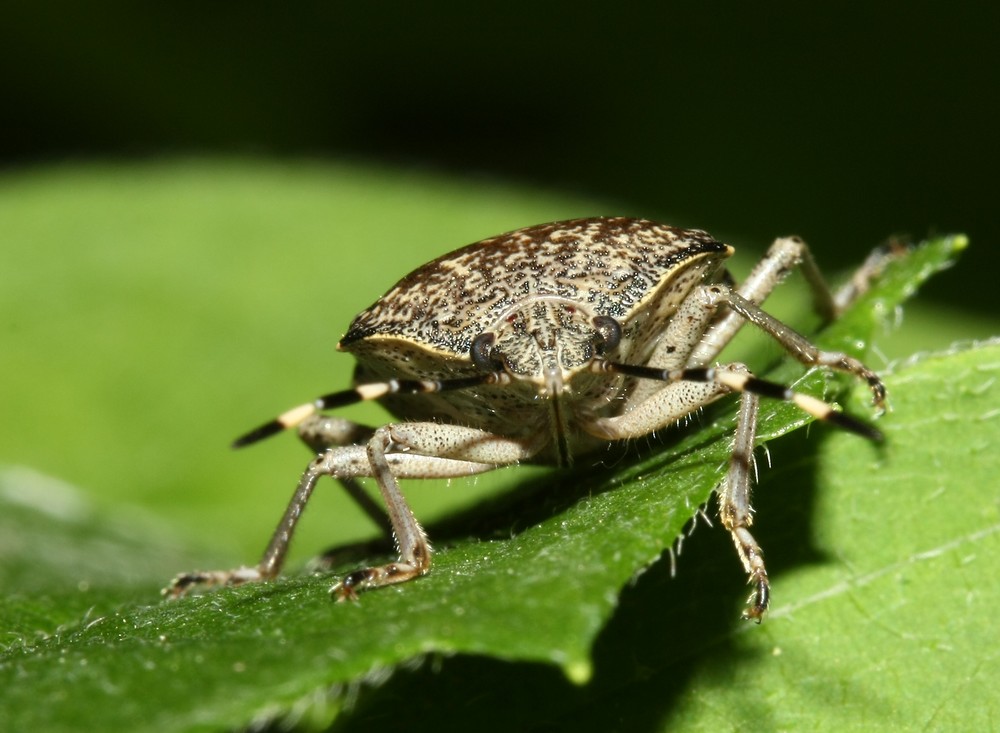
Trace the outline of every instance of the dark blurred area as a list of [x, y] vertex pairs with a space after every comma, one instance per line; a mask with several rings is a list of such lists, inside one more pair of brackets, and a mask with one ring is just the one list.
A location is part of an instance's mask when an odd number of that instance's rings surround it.
[[627, 212], [666, 217], [762, 248], [775, 236], [794, 232], [806, 237], [834, 266], [890, 236], [966, 231], [973, 240], [964, 265], [933, 283], [927, 296], [996, 317], [993, 282], [1000, 229], [995, 204], [1000, 106], [996, 44], [1000, 7], [993, 3], [682, 4], [536, 3], [511, 0], [501, 3], [434, 4], [389, 2], [355, 3], [7, 3], [0, 26], [0, 159], [7, 170], [67, 159], [213, 154], [345, 158], [485, 175], [597, 196]]

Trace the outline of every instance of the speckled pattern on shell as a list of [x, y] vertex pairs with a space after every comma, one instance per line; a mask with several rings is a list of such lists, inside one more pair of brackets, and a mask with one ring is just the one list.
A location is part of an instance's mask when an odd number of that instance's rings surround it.
[[487, 332], [495, 337], [491, 354], [511, 377], [509, 383], [455, 391], [387, 395], [379, 401], [399, 419], [475, 426], [496, 435], [535, 440], [532, 436], [549, 436], [549, 444], [531, 460], [568, 463], [569, 455], [588, 451], [600, 443], [581, 429], [597, 417], [621, 414], [637, 381], [620, 375], [599, 374], [590, 369], [599, 337], [593, 318], [611, 316], [622, 326], [619, 344], [605, 353], [608, 360], [646, 365], [680, 304], [696, 286], [716, 276], [732, 249], [702, 231], [681, 229], [632, 218], [590, 218], [528, 227], [464, 247], [416, 269], [355, 319], [339, 347], [357, 358], [356, 385], [396, 378], [446, 380], [480, 373], [469, 354], [472, 340]]
[[339, 346], [350, 352], [365, 351], [359, 342], [375, 337], [401, 339], [447, 356], [467, 359], [473, 338], [494, 328], [498, 321], [531, 296], [554, 296], [587, 305], [593, 313], [624, 320], [679, 265], [703, 253], [725, 257], [728, 249], [705, 232], [677, 228], [641, 219], [617, 217], [581, 219], [533, 226], [471, 244], [424, 265], [402, 279], [378, 301], [356, 317]]

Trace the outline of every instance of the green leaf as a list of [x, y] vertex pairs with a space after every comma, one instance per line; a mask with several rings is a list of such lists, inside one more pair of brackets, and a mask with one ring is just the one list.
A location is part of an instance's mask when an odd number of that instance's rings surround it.
[[[12, 592], [0, 604], [0, 626], [6, 633], [0, 665], [3, 729], [189, 730], [230, 728], [279, 716], [313, 729], [340, 715], [338, 726], [436, 727], [453, 718], [477, 729], [521, 728], [538, 721], [592, 728], [737, 726], [802, 727], [819, 704], [831, 720], [861, 722], [881, 716], [901, 724], [954, 720], [961, 701], [984, 686], [989, 662], [973, 654], [997, 590], [972, 582], [987, 577], [998, 507], [974, 491], [989, 483], [958, 445], [985, 457], [996, 436], [998, 347], [994, 344], [910, 363], [887, 378], [894, 410], [878, 422], [889, 438], [884, 448], [818, 425], [770, 444], [776, 470], [762, 469], [756, 535], [767, 551], [777, 601], [762, 627], [738, 622], [745, 595], [741, 570], [723, 531], [702, 529], [685, 541], [675, 580], [664, 553], [709, 497], [724, 470], [733, 407], [713, 408], [696, 428], [655, 448], [653, 457], [570, 474], [510, 472], [515, 488], [429, 527], [437, 548], [433, 573], [419, 581], [363, 595], [357, 604], [332, 604], [327, 593], [331, 578], [289, 574], [278, 581], [170, 603], [158, 601], [155, 590], [173, 572], [192, 568], [191, 554], [172, 534], [107, 503], [95, 506], [33, 474], [4, 473], [3, 509], [3, 582]], [[242, 296], [226, 265], [246, 276], [247, 263], [220, 249], [216, 269], [166, 281], [185, 284], [183, 325], [173, 322], [165, 369], [181, 369], [213, 339], [187, 344], [183, 327], [211, 332], [220, 350], [239, 348], [218, 330], [232, 326], [258, 350], [254, 329], [276, 338], [284, 322], [235, 326], [261, 294]], [[878, 285], [819, 339], [827, 347], [860, 351], [904, 298], [966, 243], [956, 237], [936, 239], [890, 268]], [[232, 190], [230, 179], [199, 188], [184, 171], [165, 171], [144, 201], [155, 212], [173, 200], [201, 226], [216, 220], [201, 197]], [[944, 661], [950, 646], [957, 650], [948, 671], [973, 681], [956, 697], [906, 686]], [[165, 456], [148, 450], [124, 472], [127, 483], [172, 471], [184, 446], [172, 446]], [[798, 411], [780, 403], [766, 408], [761, 435], [773, 439], [808, 422]], [[158, 286], [161, 268], [139, 269], [147, 278], [128, 301], [141, 311], [173, 302]], [[221, 507], [191, 520], [227, 536], [229, 518], [244, 512], [238, 485]], [[252, 261], [276, 235], [240, 221], [242, 256]], [[305, 207], [299, 227], [316, 221], [305, 186], [281, 196], [284, 205]], [[268, 503], [271, 519], [240, 529], [262, 544], [284, 497]], [[798, 383], [801, 390], [837, 394], [815, 371]], [[363, 179], [346, 173], [339, 196], [362, 198]], [[182, 424], [199, 410], [182, 398], [168, 405]], [[863, 390], [854, 389], [848, 406], [855, 414], [867, 414]], [[290, 355], [311, 333], [311, 326], [286, 338]], [[318, 175], [310, 183], [329, 193], [341, 180]], [[257, 388], [241, 377], [234, 388], [260, 401]], [[141, 384], [124, 380], [127, 393], [142, 402]], [[50, 509], [74, 501], [84, 505], [68, 515]], [[199, 308], [211, 294], [224, 297], [211, 312]], [[204, 491], [206, 472], [182, 496]], [[345, 212], [342, 228], [366, 234]], [[901, 668], [890, 667], [893, 652], [909, 655]], [[115, 260], [101, 255], [95, 275]], [[968, 622], [943, 621], [961, 611]], [[277, 484], [290, 487], [287, 466]], [[114, 337], [105, 327], [91, 338]], [[287, 396], [291, 405], [310, 390]]]

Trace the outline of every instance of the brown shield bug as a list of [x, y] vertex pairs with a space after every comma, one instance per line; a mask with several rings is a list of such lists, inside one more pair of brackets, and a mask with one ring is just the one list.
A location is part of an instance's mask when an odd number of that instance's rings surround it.
[[[625, 441], [670, 426], [725, 394], [738, 393], [741, 401], [729, 471], [718, 492], [722, 523], [731, 534], [753, 589], [745, 616], [759, 621], [769, 604], [769, 583], [760, 547], [751, 534], [750, 471], [760, 396], [792, 402], [808, 414], [876, 441], [879, 431], [818, 399], [755, 377], [742, 363], [715, 364], [721, 350], [747, 322], [762, 330], [802, 363], [844, 371], [868, 382], [878, 406], [884, 404], [885, 388], [877, 375], [858, 360], [842, 353], [822, 351], [758, 305], [793, 268], [802, 270], [820, 314], [833, 319], [858, 292], [881, 261], [874, 256], [844, 290], [831, 294], [802, 240], [780, 238], [738, 286], [724, 266], [733, 249], [700, 230], [679, 229], [645, 220], [619, 217], [581, 219], [528, 227], [464, 247], [416, 269], [355, 318], [338, 347], [358, 360], [353, 386], [292, 409], [235, 441], [244, 446], [293, 426], [317, 455], [306, 469], [265, 552], [256, 567], [179, 575], [164, 593], [177, 597], [198, 586], [231, 585], [274, 578], [280, 571], [298, 520], [320, 476], [332, 476], [349, 485], [354, 478], [374, 477], [383, 498], [399, 553], [397, 561], [352, 572], [331, 588], [337, 599], [353, 598], [358, 591], [409, 580], [427, 573], [432, 565], [429, 542], [400, 490], [399, 479], [468, 476], [523, 461], [565, 465], [612, 441]], [[365, 399], [379, 401], [399, 420], [373, 429], [320, 413]]]

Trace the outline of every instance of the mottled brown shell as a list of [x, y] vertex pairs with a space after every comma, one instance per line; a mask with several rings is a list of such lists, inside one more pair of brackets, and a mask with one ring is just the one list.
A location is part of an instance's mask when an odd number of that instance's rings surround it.
[[469, 245], [424, 265], [402, 279], [379, 300], [356, 317], [338, 347], [357, 357], [356, 384], [396, 378], [444, 380], [478, 373], [469, 351], [475, 337], [488, 332], [495, 338], [491, 352], [513, 380], [506, 385], [417, 395], [390, 394], [380, 401], [399, 418], [471, 425], [509, 437], [548, 433], [582, 449], [577, 428], [600, 415], [612, 415], [623, 409], [632, 380], [594, 373], [590, 368], [600, 336], [594, 324], [595, 316], [611, 316], [621, 325], [621, 342], [605, 356], [615, 361], [646, 365], [667, 324], [691, 289], [717, 273], [731, 249], [702, 231], [681, 229], [632, 218], [590, 218], [533, 226]]
[[340, 348], [355, 353], [365, 351], [364, 341], [398, 338], [440, 354], [467, 360], [472, 340], [531, 296], [550, 295], [590, 306], [591, 311], [623, 321], [681, 264], [699, 259], [699, 255], [714, 254], [718, 260], [728, 255], [728, 248], [703, 231], [682, 229], [639, 219], [619, 217], [578, 219], [533, 226], [474, 243], [436, 259], [405, 276], [379, 300], [356, 317], [340, 343]]

